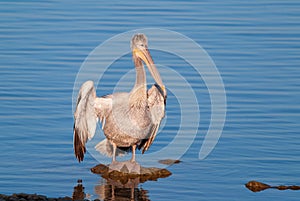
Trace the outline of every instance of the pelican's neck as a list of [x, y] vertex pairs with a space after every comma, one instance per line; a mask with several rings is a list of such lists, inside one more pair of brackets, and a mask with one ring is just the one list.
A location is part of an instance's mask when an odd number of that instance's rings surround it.
[[146, 75], [144, 67], [142, 62], [140, 58], [138, 58], [134, 57], [134, 61], [136, 72], [136, 81], [134, 86], [133, 91], [138, 91], [144, 95], [146, 95], [146, 89], [147, 91], [146, 84]]
[[134, 86], [130, 94], [130, 99], [131, 105], [135, 105], [139, 107], [141, 107], [143, 104], [145, 107], [145, 103], [147, 99], [147, 92], [146, 79], [146, 75], [144, 67], [142, 62], [141, 59], [134, 57], [134, 61], [136, 72], [136, 81]]

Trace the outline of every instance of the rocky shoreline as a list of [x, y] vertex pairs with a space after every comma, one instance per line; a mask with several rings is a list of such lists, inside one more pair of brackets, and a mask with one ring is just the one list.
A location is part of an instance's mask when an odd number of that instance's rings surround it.
[[52, 198], [48, 198], [47, 196], [35, 194], [17, 193], [19, 194], [15, 193], [17, 194], [8, 195], [0, 194], [0, 201], [65, 201], [74, 200], [70, 197], [66, 197]]

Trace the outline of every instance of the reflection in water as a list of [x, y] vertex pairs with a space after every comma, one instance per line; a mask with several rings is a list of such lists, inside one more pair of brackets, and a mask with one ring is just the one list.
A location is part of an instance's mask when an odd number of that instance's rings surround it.
[[[150, 168], [142, 167], [141, 168], [140, 174], [119, 172], [119, 171], [109, 169], [108, 165], [100, 164], [90, 169], [92, 172], [101, 176], [102, 178], [100, 184], [95, 186], [94, 189], [95, 193], [97, 194], [99, 199], [104, 200], [120, 200], [124, 201], [128, 200], [149, 201], [148, 191], [140, 187], [139, 188], [139, 184], [148, 181], [157, 181], [157, 179], [169, 177], [172, 173], [166, 169], [151, 167]], [[74, 187], [72, 198], [74, 200], [83, 200], [90, 196], [84, 193], [84, 187], [80, 178], [77, 182], [77, 186]], [[178, 160], [165, 160], [165, 163], [172, 164], [181, 162]]]
[[82, 180], [80, 178], [77, 182], [77, 186], [74, 187], [74, 189], [72, 197], [73, 200], [83, 200], [85, 199], [85, 195], [84, 190], [85, 189], [82, 184]]
[[[115, 180], [109, 179], [110, 180], [103, 179], [100, 181], [100, 185], [95, 185], [94, 190], [100, 200], [120, 200], [124, 201], [128, 200], [147, 201], [149, 200], [148, 195], [148, 191], [138, 187], [139, 181], [138, 183], [138, 178], [134, 178], [136, 179], [130, 179], [127, 181], [129, 182], [124, 185], [114, 181]], [[72, 196], [72, 200], [83, 200], [89, 196], [85, 194], [84, 189], [85, 189], [82, 183], [82, 179], [77, 181], [77, 186], [74, 187], [73, 195]]]
[[141, 167], [141, 174], [136, 174], [120, 172], [114, 170], [110, 170], [107, 165], [99, 164], [91, 169], [93, 173], [98, 174], [103, 178], [100, 185], [95, 186], [95, 191], [99, 198], [105, 200], [149, 200], [148, 195], [148, 191], [138, 187], [139, 184], [148, 181], [155, 181], [160, 178], [165, 178], [171, 175], [172, 173], [166, 169], [154, 168], [149, 168]]
[[99, 199], [104, 200], [130, 200], [147, 201], [149, 200], [148, 195], [148, 191], [141, 188], [136, 187], [132, 186], [130, 187], [126, 187], [118, 185], [115, 185], [116, 183], [110, 180], [111, 181], [103, 179], [102, 178], [103, 184], [95, 186], [95, 192], [99, 197]]

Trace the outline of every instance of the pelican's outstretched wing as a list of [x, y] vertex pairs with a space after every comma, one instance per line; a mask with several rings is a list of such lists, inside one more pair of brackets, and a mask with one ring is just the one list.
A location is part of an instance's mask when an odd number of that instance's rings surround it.
[[167, 95], [166, 97], [166, 91], [162, 89], [159, 85], [155, 84], [148, 91], [148, 103], [149, 109], [151, 113], [152, 119], [153, 124], [154, 122], [154, 126], [153, 126], [150, 134], [149, 139], [146, 140], [145, 144], [141, 145], [143, 146], [142, 154], [143, 153], [149, 149], [155, 138], [161, 122], [165, 115], [165, 108]]
[[82, 161], [86, 152], [85, 144], [87, 140], [93, 138], [94, 134], [95, 134], [98, 117], [104, 124], [105, 117], [105, 113], [110, 106], [111, 102], [112, 102], [110, 96], [100, 98], [96, 97], [96, 94], [93, 81], [86, 81], [81, 87], [77, 99], [76, 110], [74, 114], [74, 136], [73, 138], [75, 155], [79, 162]]

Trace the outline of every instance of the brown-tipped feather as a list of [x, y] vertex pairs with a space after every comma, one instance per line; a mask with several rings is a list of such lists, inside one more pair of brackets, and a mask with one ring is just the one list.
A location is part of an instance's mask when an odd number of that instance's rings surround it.
[[79, 133], [78, 129], [75, 128], [75, 123], [74, 126], [74, 149], [75, 155], [78, 160], [78, 162], [79, 162], [83, 161], [84, 157], [85, 152], [86, 154], [86, 150], [85, 146], [80, 139], [79, 135], [78, 131]]
[[155, 138], [159, 125], [154, 125], [154, 128], [153, 126], [152, 131], [150, 137], [146, 142], [143, 148], [142, 153], [143, 155], [145, 151], [147, 151], [152, 144]]

